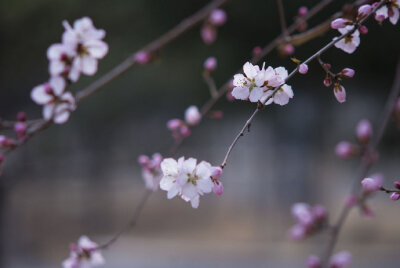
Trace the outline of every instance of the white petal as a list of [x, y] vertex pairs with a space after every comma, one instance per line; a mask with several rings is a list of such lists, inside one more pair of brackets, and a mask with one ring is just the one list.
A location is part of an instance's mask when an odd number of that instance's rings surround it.
[[249, 98], [250, 101], [253, 102], [258, 102], [263, 95], [264, 90], [262, 89], [264, 88], [254, 87], [250, 93]]
[[97, 59], [87, 55], [86, 55], [81, 58], [81, 67], [82, 73], [84, 73], [86, 75], [93, 75], [96, 73], [97, 69]]
[[249, 96], [249, 88], [245, 87], [235, 87], [232, 92], [232, 96], [237, 99], [244, 100], [246, 100]]
[[61, 103], [56, 106], [54, 113], [54, 117], [53, 119], [55, 124], [63, 124], [67, 122], [70, 116], [70, 114], [69, 105], [65, 103]]
[[243, 86], [246, 81], [246, 79], [244, 75], [242, 74], [238, 74], [234, 75], [233, 85], [237, 87], [239, 87]]
[[53, 91], [56, 96], [60, 96], [63, 92], [65, 88], [66, 84], [64, 78], [63, 78], [60, 76], [54, 76], [50, 78], [49, 83]]
[[51, 75], [52, 76], [56, 76], [61, 74], [65, 69], [65, 63], [61, 61], [55, 60], [51, 60], [49, 64], [49, 72]]
[[53, 44], [48, 48], [47, 53], [47, 58], [50, 60], [60, 60], [63, 53], [64, 47], [63, 49], [63, 44]]
[[198, 208], [199, 204], [199, 196], [194, 197], [196, 198], [191, 199], [191, 204], [192, 208]]
[[203, 179], [207, 179], [210, 178], [211, 174], [211, 170], [212, 168], [211, 164], [205, 161], [203, 161], [199, 163], [196, 168], [196, 175], [201, 178]]
[[78, 246], [79, 246], [85, 249], [91, 249], [97, 247], [97, 244], [89, 239], [87, 236], [81, 236], [78, 241]]
[[260, 71], [259, 66], [255, 65], [255, 66], [250, 63], [251, 62], [246, 62], [243, 67], [244, 72], [247, 77], [251, 79], [255, 78], [255, 77], [258, 73]]
[[40, 105], [42, 105], [46, 104], [52, 100], [52, 96], [46, 93], [45, 90], [45, 86], [43, 85], [39, 85], [32, 89], [31, 93], [31, 97], [34, 102]]
[[103, 257], [99, 251], [94, 251], [91, 253], [91, 257], [90, 259], [91, 265], [95, 266], [102, 265], [106, 262], [105, 261]]
[[180, 189], [179, 185], [178, 185], [175, 183], [169, 190], [167, 194], [167, 198], [170, 199], [174, 198], [178, 193], [179, 193]]
[[197, 189], [202, 193], [210, 193], [212, 190], [214, 185], [210, 178], [206, 179], [200, 179], [196, 181], [197, 183]]
[[277, 91], [273, 98], [274, 99], [274, 103], [281, 105], [286, 105], [289, 101], [289, 97], [285, 92], [284, 93], [281, 89]]
[[294, 94], [291, 86], [290, 86], [286, 84], [285, 84], [280, 88], [282, 88], [284, 92], [288, 95], [289, 98], [293, 98]]
[[91, 56], [97, 59], [101, 59], [102, 58], [107, 54], [108, 50], [108, 45], [104, 42], [99, 40], [91, 39], [93, 40], [88, 40], [88, 41], [84, 43], [84, 46], [90, 55]]
[[192, 199], [198, 195], [196, 187], [191, 183], [186, 183], [182, 188], [182, 196], [183, 196], [191, 200]]
[[399, 19], [399, 9], [395, 8], [392, 8], [393, 12], [393, 16], [391, 17], [389, 17], [390, 22], [394, 25], [396, 25]]
[[160, 187], [162, 190], [169, 191], [172, 187], [174, 185], [174, 181], [175, 179], [173, 177], [165, 176], [161, 179], [160, 183]]
[[52, 103], [44, 105], [42, 112], [43, 116], [44, 119], [47, 120], [51, 119], [53, 115], [54, 109], [55, 111], [55, 107], [54, 103]]
[[197, 160], [193, 158], [188, 158], [190, 159], [185, 160], [182, 166], [182, 173], [186, 175], [187, 174], [192, 174], [195, 168], [196, 168]]
[[164, 175], [164, 176], [168, 176], [175, 177], [178, 175], [178, 164], [176, 160], [171, 158], [165, 158], [161, 163], [161, 168]]
[[288, 71], [283, 67], [278, 67], [274, 69], [275, 73], [283, 80], [285, 80], [288, 76]]

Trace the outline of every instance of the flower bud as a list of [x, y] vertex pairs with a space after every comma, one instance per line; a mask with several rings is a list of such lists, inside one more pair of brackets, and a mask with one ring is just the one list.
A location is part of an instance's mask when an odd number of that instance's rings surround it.
[[298, 16], [301, 17], [307, 14], [308, 12], [308, 8], [304, 6], [301, 6], [298, 10]]
[[333, 268], [343, 268], [347, 267], [350, 263], [352, 259], [352, 258], [351, 254], [347, 251], [342, 251], [332, 256], [332, 257], [330, 261], [330, 267]]
[[304, 203], [296, 203], [292, 206], [291, 211], [291, 212], [293, 216], [301, 225], [305, 226], [309, 226], [313, 224], [313, 222], [314, 218], [312, 213], [311, 208], [308, 204]]
[[221, 181], [216, 180], [214, 183], [213, 190], [213, 192], [217, 195], [222, 195], [224, 189], [223, 185]]
[[352, 78], [354, 76], [355, 72], [353, 69], [349, 68], [344, 68], [341, 72], [340, 74], [345, 77], [350, 78]]
[[336, 19], [331, 22], [331, 28], [334, 29], [338, 29], [346, 27], [349, 23], [350, 21], [346, 19], [340, 18]]
[[214, 25], [217, 26], [221, 26], [226, 23], [227, 17], [226, 13], [224, 10], [220, 9], [215, 9], [210, 13], [209, 22]]
[[337, 156], [343, 159], [347, 159], [353, 157], [356, 153], [357, 150], [356, 149], [354, 145], [346, 141], [342, 141], [338, 143], [335, 148], [335, 152]]
[[371, 193], [378, 191], [381, 188], [382, 184], [382, 180], [380, 179], [368, 178], [364, 178], [361, 182], [363, 190], [368, 194]]
[[139, 52], [135, 54], [134, 58], [135, 62], [141, 65], [142, 65], [149, 63], [152, 59], [152, 54], [146, 51], [139, 51]]
[[205, 24], [201, 29], [201, 37], [204, 43], [208, 45], [214, 43], [217, 37], [217, 32], [214, 26], [209, 24]]
[[360, 33], [363, 34], [367, 34], [368, 32], [368, 28], [366, 26], [362, 25], [360, 25], [359, 28]]
[[4, 155], [0, 155], [0, 165], [5, 159]]
[[308, 72], [308, 68], [307, 64], [302, 63], [302, 64], [299, 65], [299, 73], [304, 74], [306, 74]]
[[342, 103], [346, 101], [346, 92], [343, 86], [339, 84], [335, 84], [334, 89], [334, 94], [336, 98], [339, 103]]
[[396, 181], [393, 183], [393, 184], [395, 188], [400, 189], [400, 182]]
[[390, 196], [390, 199], [394, 201], [396, 201], [400, 199], [400, 193], [396, 192], [394, 194], [393, 192]]
[[191, 105], [193, 106], [188, 107], [185, 112], [185, 119], [186, 123], [192, 126], [195, 125], [197, 125], [200, 121], [202, 117], [202, 116], [197, 106]]
[[26, 134], [27, 126], [25, 122], [19, 122], [15, 123], [14, 127], [14, 131], [16, 132], [18, 139], [22, 140], [23, 139], [24, 139]]
[[288, 56], [294, 54], [295, 49], [293, 45], [292, 44], [288, 44], [284, 46], [283, 51], [282, 51], [285, 56]]
[[315, 205], [312, 210], [312, 212], [315, 218], [316, 219], [320, 221], [324, 221], [327, 217], [327, 211], [325, 207], [321, 205]]
[[290, 229], [289, 234], [290, 238], [294, 240], [300, 240], [304, 239], [306, 235], [306, 231], [305, 227], [299, 224], [295, 225]]
[[262, 48], [259, 46], [257, 46], [253, 48], [252, 52], [254, 56], [259, 55], [262, 53]]
[[148, 156], [144, 155], [140, 155], [138, 158], [138, 163], [143, 166], [147, 165], [149, 161], [150, 160]]
[[185, 125], [182, 125], [180, 128], [180, 133], [183, 137], [187, 137], [191, 135], [191, 131], [190, 128]]
[[326, 87], [330, 87], [332, 84], [332, 80], [330, 76], [328, 75], [327, 75], [323, 82], [323, 83]]
[[212, 72], [216, 69], [217, 65], [217, 59], [214, 57], [208, 57], [205, 61], [203, 65], [204, 69], [209, 72]]
[[177, 119], [172, 119], [167, 122], [167, 128], [172, 131], [176, 130], [184, 123], [181, 120]]
[[21, 122], [27, 121], [26, 120], [26, 113], [23, 111], [21, 111], [17, 113], [17, 120]]
[[321, 268], [321, 261], [319, 257], [314, 255], [310, 255], [307, 260], [307, 264], [308, 268]]
[[222, 175], [223, 172], [221, 167], [217, 166], [213, 166], [215, 167], [212, 167], [211, 173], [211, 177], [214, 179], [219, 179]]
[[361, 144], [365, 144], [368, 143], [372, 136], [372, 126], [369, 120], [363, 119], [357, 124], [356, 131], [356, 136], [358, 140]]
[[366, 4], [361, 6], [360, 6], [358, 10], [358, 17], [361, 18], [366, 16], [370, 14], [372, 10], [372, 9], [371, 5]]

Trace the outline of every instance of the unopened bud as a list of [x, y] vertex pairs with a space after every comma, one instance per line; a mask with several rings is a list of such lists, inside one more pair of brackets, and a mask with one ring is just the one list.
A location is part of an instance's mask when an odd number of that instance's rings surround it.
[[204, 43], [208, 45], [214, 43], [217, 37], [217, 32], [214, 25], [209, 24], [205, 24], [201, 29], [201, 37]]
[[341, 72], [340, 74], [348, 78], [352, 78], [355, 74], [355, 71], [353, 69], [349, 68], [344, 68]]
[[222, 182], [218, 180], [217, 179], [214, 183], [213, 190], [214, 193], [218, 195], [222, 195], [224, 188]]
[[357, 124], [356, 131], [356, 136], [358, 140], [361, 144], [365, 144], [368, 143], [372, 136], [372, 126], [369, 120], [363, 119]]
[[340, 18], [336, 19], [331, 22], [331, 28], [334, 29], [338, 29], [346, 27], [349, 23], [350, 21], [346, 19]]
[[343, 159], [347, 159], [353, 157], [356, 153], [357, 151], [354, 145], [346, 141], [342, 141], [338, 143], [335, 148], [335, 152], [337, 156]]
[[149, 63], [152, 59], [152, 54], [146, 51], [138, 51], [140, 52], [136, 53], [134, 59], [136, 63], [143, 65]]
[[336, 98], [339, 103], [342, 103], [346, 101], [346, 92], [343, 86], [337, 83], [336, 83], [333, 90]]
[[308, 8], [304, 6], [301, 6], [298, 10], [298, 16], [301, 16], [299, 17], [306, 15], [308, 12]]
[[23, 111], [21, 111], [17, 113], [17, 120], [21, 122], [27, 121], [26, 120], [26, 113]]
[[217, 59], [214, 57], [208, 57], [205, 61], [203, 65], [204, 69], [209, 72], [212, 72], [216, 69], [217, 65]]
[[177, 119], [172, 119], [167, 122], [167, 128], [172, 131], [176, 130], [184, 123], [181, 120]]
[[217, 26], [221, 26], [226, 23], [227, 17], [226, 13], [224, 10], [220, 9], [215, 9], [210, 13], [209, 22], [214, 25]]
[[308, 72], [308, 68], [307, 64], [302, 63], [302, 64], [299, 65], [299, 73], [304, 74], [306, 74]]
[[393, 192], [390, 196], [390, 199], [394, 201], [396, 201], [400, 199], [400, 193], [396, 192], [394, 194]]

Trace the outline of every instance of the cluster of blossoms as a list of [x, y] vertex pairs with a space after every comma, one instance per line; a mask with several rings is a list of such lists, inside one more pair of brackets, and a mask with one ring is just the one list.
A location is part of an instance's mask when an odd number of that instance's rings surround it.
[[162, 155], [159, 153], [154, 153], [151, 158], [145, 155], [140, 155], [138, 159], [139, 164], [142, 166], [142, 177], [145, 183], [146, 190], [147, 189], [152, 191], [156, 191], [158, 188], [158, 186], [162, 176], [161, 170], [161, 166], [160, 166], [163, 159]]
[[67, 22], [63, 21], [65, 31], [62, 36], [62, 42], [50, 46], [47, 51], [47, 57], [50, 62], [49, 67], [50, 78], [48, 82], [44, 83], [33, 88], [31, 95], [32, 100], [39, 105], [43, 105], [43, 116], [45, 120], [52, 120], [58, 124], [63, 124], [69, 119], [70, 113], [76, 109], [76, 104], [75, 99], [72, 93], [65, 91], [67, 84], [78, 81], [81, 73], [87, 75], [94, 75], [97, 71], [98, 60], [103, 58], [108, 53], [108, 45], [102, 40], [105, 36], [105, 30], [100, 30], [95, 28], [90, 18], [85, 17], [75, 21], [73, 27]]
[[348, 159], [357, 156], [361, 155], [366, 146], [372, 138], [373, 133], [372, 126], [369, 120], [363, 119], [357, 124], [355, 132], [356, 137], [358, 144], [354, 144], [347, 141], [342, 141], [337, 144], [335, 148], [335, 152], [337, 156], [343, 159]]
[[[348, 267], [351, 262], [352, 258], [351, 254], [347, 251], [341, 251], [332, 256], [329, 262], [329, 268], [343, 268]], [[322, 264], [321, 260], [318, 256], [314, 255], [310, 255], [312, 256], [309, 256], [307, 262], [307, 266], [310, 268], [322, 268]]]
[[187, 137], [191, 135], [191, 132], [190, 127], [197, 125], [201, 120], [202, 116], [197, 106], [192, 105], [187, 108], [184, 115], [184, 121], [179, 119], [172, 119], [167, 122], [167, 127], [172, 133], [173, 138], [177, 140]]
[[185, 159], [182, 157], [177, 160], [168, 157], [161, 162], [161, 168], [163, 175], [160, 182], [160, 188], [168, 192], [167, 196], [169, 200], [177, 196], [181, 197], [184, 201], [188, 202], [190, 201], [192, 207], [195, 208], [199, 207], [200, 195], [214, 191], [214, 194], [221, 195], [223, 191], [223, 187], [222, 182], [218, 180], [222, 174], [222, 170], [220, 167], [212, 166], [210, 163], [203, 161], [198, 164], [196, 159], [192, 158]]
[[391, 200], [396, 201], [400, 200], [400, 182], [398, 181], [396, 181], [393, 183], [394, 187], [398, 190], [395, 192], [391, 193], [390, 198]]
[[70, 256], [68, 259], [64, 260], [62, 264], [63, 268], [89, 268], [99, 266], [104, 264], [105, 262], [103, 257], [98, 249], [98, 245], [94, 242], [90, 240], [87, 236], [81, 236], [78, 241], [78, 244], [71, 244], [70, 249]]
[[297, 203], [292, 206], [291, 212], [293, 216], [297, 222], [290, 230], [290, 237], [295, 240], [301, 240], [321, 230], [325, 225], [327, 221], [327, 212], [326, 208], [321, 205], [316, 205], [312, 207], [308, 204], [304, 203]]
[[[283, 67], [272, 68], [271, 66], [265, 68], [265, 63], [260, 70], [259, 66], [251, 64], [250, 62], [246, 62], [243, 67], [244, 74], [235, 74], [233, 82], [234, 87], [231, 95], [236, 99], [247, 100], [251, 102], [260, 102], [266, 105], [270, 104], [273, 102], [280, 105], [286, 105], [294, 95], [291, 86], [285, 84], [285, 81], [288, 76], [287, 70]], [[281, 87], [273, 95], [273, 89], [279, 86]]]
[[227, 20], [227, 16], [225, 11], [221, 9], [216, 9], [211, 12], [209, 16], [201, 28], [200, 34], [202, 39], [205, 44], [209, 45], [215, 42], [217, 38], [217, 28], [225, 24]]

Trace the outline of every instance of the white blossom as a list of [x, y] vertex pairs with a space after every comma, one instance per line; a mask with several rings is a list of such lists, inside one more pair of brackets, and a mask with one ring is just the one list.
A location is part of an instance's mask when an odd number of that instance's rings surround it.
[[104, 259], [99, 250], [95, 249], [99, 246], [95, 242], [91, 241], [87, 236], [81, 236], [78, 241], [78, 245], [72, 245], [70, 255], [68, 259], [64, 260], [62, 264], [63, 268], [89, 268], [99, 266], [105, 263]]
[[[335, 43], [335, 47], [341, 49], [345, 52], [350, 54], [354, 52], [359, 45], [360, 43], [359, 31], [355, 30], [352, 34], [343, 38], [337, 42]], [[345, 34], [354, 29], [354, 26], [346, 26], [346, 27], [338, 29], [338, 30], [341, 34]], [[336, 37], [335, 36], [334, 40], [338, 38]]]

